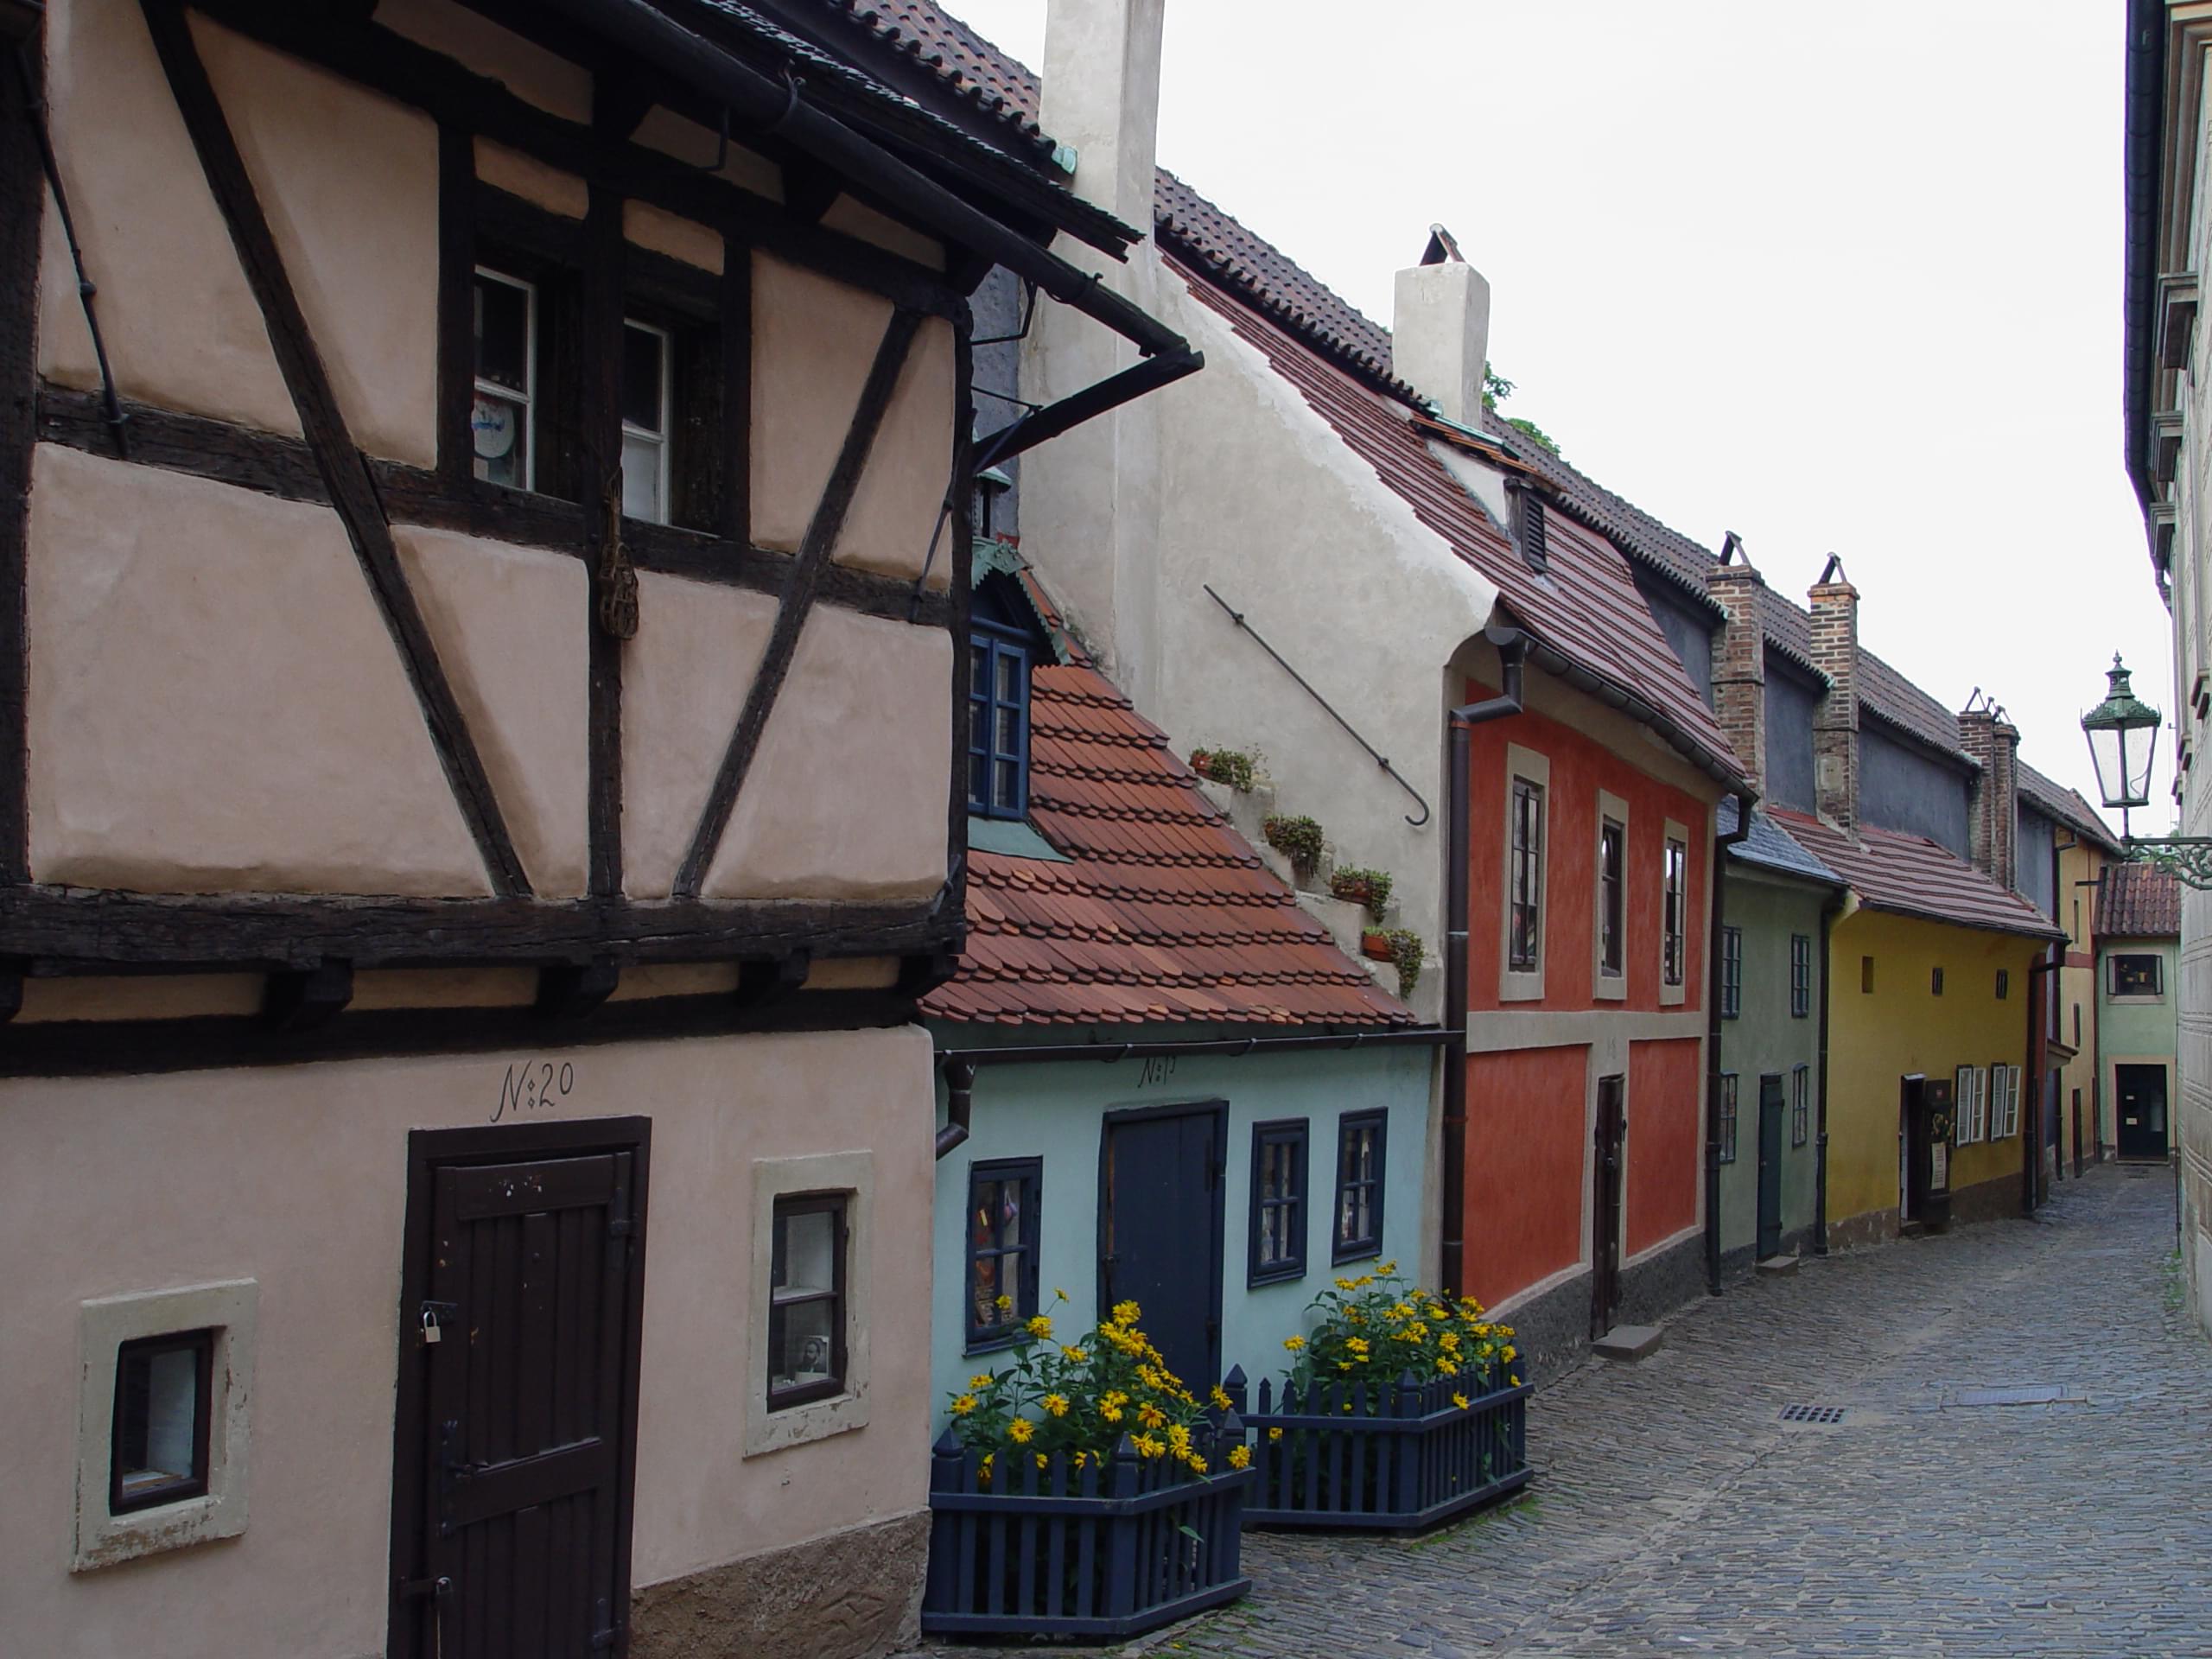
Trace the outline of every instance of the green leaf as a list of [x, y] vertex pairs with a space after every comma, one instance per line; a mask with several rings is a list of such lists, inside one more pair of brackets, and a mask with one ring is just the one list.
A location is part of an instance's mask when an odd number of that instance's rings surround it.
[[1187, 1524], [1184, 1524], [1178, 1527], [1179, 1532], [1194, 1541], [1203, 1543], [1204, 1540], [1201, 1535]]

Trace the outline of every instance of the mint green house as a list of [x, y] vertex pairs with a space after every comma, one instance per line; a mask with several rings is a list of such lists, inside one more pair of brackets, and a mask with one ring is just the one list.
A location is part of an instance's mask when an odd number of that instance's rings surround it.
[[[1755, 1261], [1797, 1254], [1815, 1243], [1821, 1174], [1821, 1001], [1827, 953], [1824, 914], [1843, 893], [1843, 880], [1759, 810], [1754, 809], [1749, 836], [1728, 848], [1722, 919], [1719, 1118], [1720, 1243], [1723, 1273], [1748, 1269]], [[1721, 835], [1735, 829], [1735, 803], [1724, 799], [1719, 809]]]
[[2098, 1073], [2111, 1140], [2120, 1160], [2165, 1160], [2171, 1153], [2177, 1078], [2178, 940], [2181, 902], [2180, 884], [2171, 874], [2144, 863], [2108, 864], [2100, 875], [2094, 931], [2096, 955]]

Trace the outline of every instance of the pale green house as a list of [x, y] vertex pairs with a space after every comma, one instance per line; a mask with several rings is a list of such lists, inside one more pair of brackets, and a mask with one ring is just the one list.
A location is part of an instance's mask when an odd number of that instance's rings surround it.
[[2100, 876], [2094, 923], [2098, 995], [2098, 1074], [2105, 1108], [2100, 1142], [2121, 1160], [2165, 1160], [2171, 1154], [2177, 1080], [2178, 940], [2181, 902], [2180, 884], [2172, 874], [2145, 863], [2108, 865]]

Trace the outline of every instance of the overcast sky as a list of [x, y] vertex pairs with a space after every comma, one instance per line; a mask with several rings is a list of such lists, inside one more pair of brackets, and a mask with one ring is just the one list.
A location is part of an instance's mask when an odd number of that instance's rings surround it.
[[[1431, 221], [1445, 223], [1492, 285], [1491, 361], [1520, 388], [1506, 410], [1536, 421], [1588, 474], [1712, 549], [1733, 528], [1770, 584], [1800, 599], [1834, 550], [1861, 593], [1861, 640], [1955, 710], [1979, 685], [2009, 708], [2032, 765], [2096, 799], [2078, 716], [2101, 698], [2112, 652], [2124, 652], [2142, 696], [2171, 715], [2171, 645], [2120, 454], [2122, 0], [1862, 0], [1849, 8], [1750, 0], [1167, 0], [1160, 161], [1379, 321], [1389, 322], [1393, 270], [1418, 260]], [[1045, 0], [944, 0], [952, 10], [1026, 63], [1042, 64]], [[2138, 830], [2167, 828], [2170, 745]]]

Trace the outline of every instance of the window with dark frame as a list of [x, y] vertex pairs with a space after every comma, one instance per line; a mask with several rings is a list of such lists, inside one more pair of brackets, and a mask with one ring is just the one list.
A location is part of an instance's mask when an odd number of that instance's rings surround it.
[[1931, 995], [1938, 996], [1943, 995], [1944, 982], [1944, 969], [1940, 966], [1932, 967], [1930, 979]]
[[1995, 995], [1997, 1000], [2006, 1000], [2009, 993], [2009, 970], [2003, 969], [1996, 969], [1995, 981]]
[[1013, 632], [972, 620], [969, 654], [968, 810], [975, 816], [1022, 820], [1027, 812], [1029, 649]]
[[1687, 849], [1685, 842], [1671, 837], [1665, 842], [1662, 965], [1663, 983], [1670, 987], [1682, 985], [1685, 973], [1685, 957]]
[[1041, 1160], [976, 1162], [969, 1169], [966, 1283], [966, 1348], [971, 1352], [1010, 1343], [1027, 1321], [1039, 1311], [1038, 1246]]
[[1254, 1127], [1248, 1282], [1255, 1285], [1298, 1278], [1306, 1272], [1306, 1195], [1307, 1188], [1308, 1124], [1301, 1119], [1262, 1122]]
[[215, 1330], [209, 1328], [127, 1341], [118, 1344], [110, 1452], [109, 1513], [118, 1515], [204, 1496], [208, 1491], [210, 1421]]
[[1742, 932], [1739, 927], [1728, 926], [1723, 928], [1722, 941], [1720, 1014], [1723, 1019], [1735, 1019], [1740, 1017], [1741, 1005], [1743, 958]]
[[1724, 1072], [1720, 1078], [1719, 1119], [1720, 1162], [1730, 1164], [1736, 1161], [1738, 1151], [1738, 1074]]
[[1809, 1017], [1812, 969], [1812, 938], [1808, 935], [1793, 934], [1791, 938], [1790, 983], [1790, 1014], [1792, 1018], [1802, 1019]]
[[1548, 567], [1548, 533], [1542, 499], [1529, 489], [1522, 488], [1515, 492], [1515, 504], [1517, 510], [1519, 549], [1525, 562], [1534, 571], [1543, 572]]
[[768, 1351], [766, 1360], [767, 1410], [776, 1411], [837, 1395], [844, 1390], [847, 1373], [846, 1330], [847, 1194], [837, 1193], [783, 1196], [774, 1199]]
[[1624, 827], [1608, 818], [1601, 823], [1599, 850], [1599, 971], [1603, 976], [1618, 978], [1623, 971], [1624, 920]]
[[1542, 868], [1544, 837], [1544, 787], [1530, 779], [1516, 776], [1512, 780], [1508, 967], [1513, 972], [1535, 972], [1541, 967], [1542, 938]]
[[1791, 1142], [1793, 1147], [1804, 1146], [1808, 1141], [1809, 1130], [1810, 1067], [1801, 1063], [1793, 1068], [1791, 1077]]
[[2113, 996], [2154, 996], [2163, 995], [2162, 958], [2155, 954], [2115, 954], [2110, 957], [2109, 989]]
[[1383, 1218], [1387, 1113], [1377, 1110], [1346, 1114], [1339, 1119], [1332, 1263], [1341, 1263], [1381, 1254]]
[[2072, 1045], [2078, 1052], [2082, 1044], [2082, 1005], [2078, 1002], [2072, 1004]]

